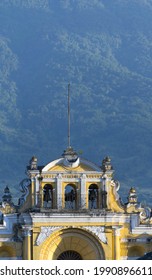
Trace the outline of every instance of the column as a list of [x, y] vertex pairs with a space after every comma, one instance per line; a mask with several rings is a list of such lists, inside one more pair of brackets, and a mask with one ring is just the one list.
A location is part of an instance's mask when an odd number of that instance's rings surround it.
[[22, 226], [24, 240], [23, 241], [23, 260], [31, 260], [32, 256], [31, 238], [31, 230], [32, 228], [28, 226]]
[[57, 178], [57, 209], [62, 209], [62, 176], [60, 173]]
[[32, 208], [34, 206], [34, 202], [35, 190], [35, 179], [33, 176], [31, 179], [31, 187], [32, 199], [32, 203], [31, 201], [32, 205], [31, 204]]
[[38, 178], [36, 178], [35, 185], [35, 206], [38, 206], [39, 198], [39, 182]]
[[80, 202], [81, 204], [80, 197], [80, 190], [78, 185], [75, 191], [76, 195], [75, 205], [75, 209], [78, 210], [79, 210], [81, 206]]
[[52, 205], [52, 209], [56, 209], [57, 207], [56, 197], [55, 188], [53, 186], [53, 192], [52, 190], [53, 198]]
[[103, 177], [103, 194], [106, 200], [104, 204], [105, 208], [106, 208], [110, 209], [111, 207], [110, 206], [109, 195], [108, 194], [110, 189], [111, 179], [112, 178], [110, 178], [105, 174]]
[[41, 171], [40, 174], [38, 178], [39, 182], [39, 195], [38, 204], [40, 208], [43, 208], [43, 191], [42, 184], [43, 178], [41, 174]]
[[80, 190], [81, 188], [80, 193], [80, 208], [82, 209], [86, 209], [86, 202], [87, 204], [86, 197], [89, 195], [87, 194], [86, 193], [86, 176], [84, 173], [81, 178], [81, 186]]
[[119, 226], [114, 226], [113, 228], [112, 226], [113, 230], [114, 235], [113, 233], [114, 241], [113, 239], [114, 244], [113, 248], [114, 252], [113, 257], [114, 255], [114, 260], [120, 260], [120, 229], [123, 227]]

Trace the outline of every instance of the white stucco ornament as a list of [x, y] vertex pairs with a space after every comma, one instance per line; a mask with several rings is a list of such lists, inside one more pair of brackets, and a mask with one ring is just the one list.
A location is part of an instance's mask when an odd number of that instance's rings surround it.
[[36, 241], [36, 245], [38, 245], [38, 246], [42, 243], [53, 233], [58, 230], [62, 229], [64, 227], [60, 226], [49, 226], [47, 227], [41, 227], [41, 231]]
[[107, 244], [107, 239], [105, 233], [104, 227], [98, 226], [87, 226], [83, 227], [83, 228], [91, 232], [96, 235], [99, 239], [99, 240], [105, 244]]

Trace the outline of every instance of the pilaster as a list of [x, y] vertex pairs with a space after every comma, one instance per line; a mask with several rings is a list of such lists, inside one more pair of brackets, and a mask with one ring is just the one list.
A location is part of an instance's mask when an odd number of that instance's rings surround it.
[[32, 258], [32, 253], [31, 238], [32, 233], [31, 230], [32, 228], [28, 226], [22, 226], [24, 240], [23, 241], [23, 260], [31, 260]]
[[32, 205], [31, 206], [33, 207], [35, 203], [35, 178], [33, 177], [31, 177], [31, 203]]
[[84, 173], [81, 178], [81, 185], [80, 200], [80, 208], [82, 209], [86, 209], [86, 203], [87, 205], [86, 196], [87, 198], [86, 189], [86, 176]]
[[35, 200], [35, 206], [38, 206], [39, 200], [39, 194], [40, 188], [39, 184], [40, 186], [38, 178], [36, 176], [35, 183], [35, 198], [34, 196]]
[[120, 229], [123, 227], [119, 226], [114, 226], [112, 227], [113, 231], [113, 236], [114, 248], [113, 246], [114, 252], [114, 260], [120, 260]]
[[62, 207], [62, 176], [60, 173], [57, 178], [57, 209], [61, 209]]

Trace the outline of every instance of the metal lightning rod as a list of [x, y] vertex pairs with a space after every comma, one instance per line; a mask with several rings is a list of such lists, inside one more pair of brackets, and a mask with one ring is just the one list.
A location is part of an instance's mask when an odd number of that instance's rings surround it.
[[68, 85], [68, 145], [69, 149], [71, 146], [70, 139], [71, 141], [70, 136], [70, 82]]

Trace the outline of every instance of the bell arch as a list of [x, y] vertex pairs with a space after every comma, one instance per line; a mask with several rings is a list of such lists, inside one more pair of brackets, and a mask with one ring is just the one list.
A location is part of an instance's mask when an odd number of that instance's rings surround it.
[[77, 196], [76, 185], [74, 184], [67, 184], [64, 189], [64, 208], [68, 210], [75, 210], [77, 209], [77, 205], [78, 201], [77, 200]]
[[99, 189], [97, 184], [91, 184], [88, 189], [88, 205], [89, 209], [98, 209], [99, 207]]
[[50, 208], [52, 209], [54, 205], [54, 201], [53, 186], [50, 184], [45, 184], [43, 188], [43, 207], [46, 208]]
[[[44, 243], [40, 252], [40, 258], [38, 259], [45, 260], [57, 260], [61, 258], [66, 260], [67, 259], [76, 259], [79, 255], [79, 259], [84, 260], [100, 260], [105, 259], [105, 256], [104, 251], [101, 244], [97, 238], [91, 233], [85, 230], [78, 228], [67, 228], [69, 229], [64, 229], [57, 232], [50, 236]], [[68, 256], [64, 256], [67, 255], [68, 253]]]

